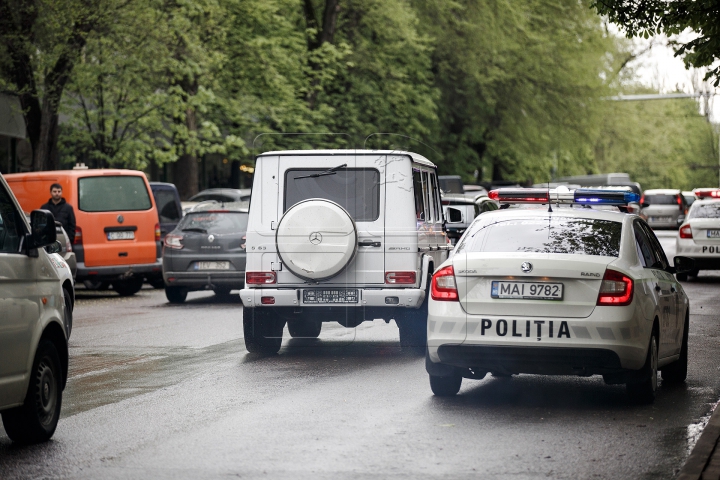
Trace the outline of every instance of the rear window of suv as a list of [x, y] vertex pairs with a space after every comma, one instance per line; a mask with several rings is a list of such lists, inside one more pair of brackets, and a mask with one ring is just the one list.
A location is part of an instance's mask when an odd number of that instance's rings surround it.
[[[328, 169], [295, 169], [287, 170], [285, 176], [285, 188], [284, 211], [301, 201], [316, 198], [323, 198], [334, 202], [345, 208], [354, 220], [370, 222], [379, 219], [380, 199], [380, 174], [377, 169], [355, 168], [349, 168], [338, 170], [328, 174]], [[316, 174], [320, 176], [311, 177]]]
[[458, 251], [513, 253], [517, 252], [540, 253], [580, 254], [586, 255], [618, 257], [623, 223], [613, 221], [590, 219], [558, 217], [537, 218], [494, 219], [478, 224], [466, 236]]
[[79, 195], [78, 206], [80, 210], [87, 212], [133, 211], [148, 210], [153, 206], [143, 178], [139, 176], [127, 176], [109, 176], [87, 177], [79, 179]]

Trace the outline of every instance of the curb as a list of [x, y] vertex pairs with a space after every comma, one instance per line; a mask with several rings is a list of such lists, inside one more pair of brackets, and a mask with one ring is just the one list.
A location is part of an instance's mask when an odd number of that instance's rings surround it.
[[688, 458], [682, 468], [677, 478], [679, 480], [704, 480], [720, 478], [720, 445], [718, 445], [720, 437], [720, 409], [717, 405], [712, 415]]

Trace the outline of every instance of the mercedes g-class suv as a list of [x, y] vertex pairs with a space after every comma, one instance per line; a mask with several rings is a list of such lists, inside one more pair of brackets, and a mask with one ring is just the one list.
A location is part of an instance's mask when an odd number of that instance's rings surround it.
[[292, 337], [319, 337], [323, 322], [336, 321], [351, 329], [367, 320], [381, 318], [388, 322], [393, 318], [399, 329], [401, 347], [424, 351], [427, 335], [427, 294], [433, 269], [446, 259], [450, 248], [445, 230], [435, 165], [420, 155], [409, 152], [358, 150], [269, 151], [257, 157], [249, 214], [246, 247], [247, 257], [245, 287], [241, 292], [245, 344], [249, 352], [276, 353], [280, 348], [285, 324]]

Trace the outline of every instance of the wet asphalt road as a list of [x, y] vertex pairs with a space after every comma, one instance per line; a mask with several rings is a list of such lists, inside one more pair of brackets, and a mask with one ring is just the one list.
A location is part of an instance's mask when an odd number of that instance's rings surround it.
[[[136, 297], [120, 299], [113, 293], [79, 291], [72, 338], [70, 374], [58, 430], [50, 443], [28, 447], [13, 446], [0, 426], [0, 478], [350, 478], [363, 477], [440, 478], [672, 478], [679, 471], [720, 393], [720, 274], [684, 284], [691, 300], [689, 379], [684, 387], [662, 387], [653, 406], [637, 406], [628, 402], [623, 386], [606, 386], [600, 378], [549, 377], [522, 375], [507, 379], [488, 377], [481, 381], [466, 380], [458, 397], [443, 399], [432, 397], [422, 359], [400, 353], [395, 323], [368, 322], [353, 330], [326, 323], [318, 341], [285, 340], [279, 356], [264, 357], [247, 354], [242, 340], [240, 299], [219, 300], [210, 293], [192, 293], [184, 306], [169, 306], [162, 291], [144, 289]], [[673, 232], [659, 232], [669, 257], [674, 253]]]

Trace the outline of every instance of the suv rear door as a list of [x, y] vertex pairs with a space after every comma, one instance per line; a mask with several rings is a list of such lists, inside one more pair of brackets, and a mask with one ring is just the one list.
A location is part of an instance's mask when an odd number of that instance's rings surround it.
[[[386, 158], [385, 154], [356, 156], [348, 153], [348, 155], [288, 155], [279, 157], [278, 168], [278, 219], [282, 218], [283, 213], [300, 201], [312, 198], [321, 198], [330, 200], [339, 204], [349, 212], [356, 225], [359, 245], [355, 259], [343, 272], [323, 283], [360, 285], [384, 283], [385, 209], [385, 176]], [[295, 284], [303, 282], [286, 269], [277, 273], [277, 284]], [[347, 166], [337, 169], [333, 174], [314, 177], [307, 177], [342, 165]]]

